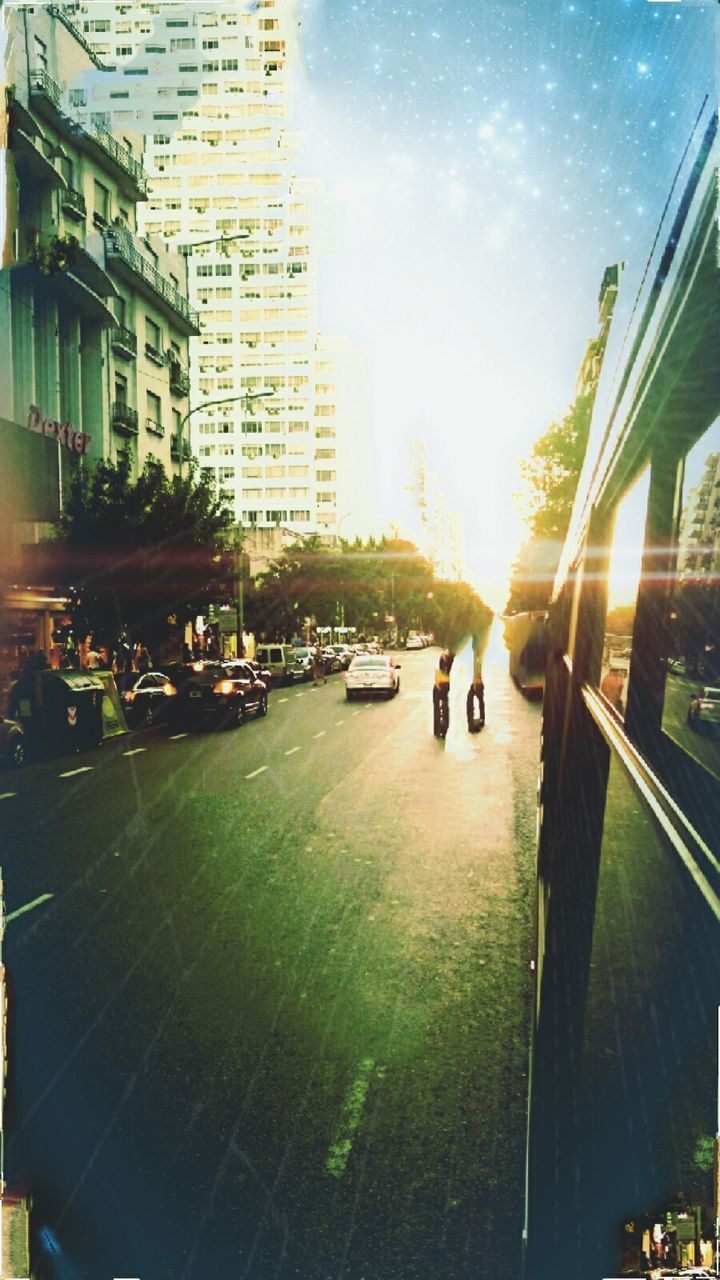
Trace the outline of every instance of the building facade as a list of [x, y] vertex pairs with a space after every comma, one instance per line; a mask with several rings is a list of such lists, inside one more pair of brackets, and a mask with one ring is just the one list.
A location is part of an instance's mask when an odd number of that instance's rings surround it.
[[111, 76], [90, 74], [84, 84], [86, 121], [135, 130], [145, 137], [144, 161], [151, 180], [149, 199], [141, 214], [142, 226], [188, 254], [191, 301], [200, 311], [201, 335], [192, 343], [190, 438], [203, 470], [211, 474], [244, 527], [286, 526], [297, 533], [320, 532], [336, 538], [339, 518], [334, 443], [340, 408], [333, 400], [332, 356], [319, 342], [312, 232], [314, 207], [321, 194], [316, 185], [295, 175], [297, 140], [291, 133], [291, 70], [298, 26], [292, 4], [263, 0], [244, 8], [231, 3], [196, 7], [171, 4], [112, 4], [100, 2], [73, 5], [84, 36], [98, 53], [117, 63]]
[[69, 423], [75, 433], [70, 453], [115, 460], [123, 452], [137, 475], [147, 457], [158, 458], [170, 472], [177, 459], [173, 436], [188, 408], [188, 337], [200, 329], [186, 298], [185, 259], [137, 236], [137, 206], [147, 199], [148, 180], [140, 159], [140, 138], [129, 133], [118, 138], [95, 122], [84, 127], [76, 114], [77, 92], [70, 86], [90, 70], [100, 73], [97, 60], [63, 13], [49, 6], [12, 11], [11, 114], [8, 183], [15, 224], [11, 265], [3, 274], [0, 415], [25, 424], [34, 405], [42, 420]]
[[186, 260], [138, 237], [136, 210], [147, 199], [148, 179], [142, 165], [140, 139], [128, 132], [118, 138], [96, 122], [83, 125], [76, 115], [74, 83], [91, 73], [104, 75], [101, 62], [63, 11], [52, 5], [7, 11], [8, 47], [6, 101], [3, 105], [6, 148], [2, 155], [5, 196], [2, 270], [0, 274], [0, 472], [3, 476], [0, 527], [5, 551], [0, 589], [4, 604], [0, 651], [0, 686], [19, 668], [24, 649], [50, 649], [53, 632], [66, 604], [48, 589], [29, 587], [24, 548], [42, 537], [43, 527], [57, 520], [72, 471], [79, 466], [126, 456], [134, 476], [151, 456], [173, 473], [179, 466], [178, 437], [189, 408], [188, 339], [200, 329], [186, 299]]

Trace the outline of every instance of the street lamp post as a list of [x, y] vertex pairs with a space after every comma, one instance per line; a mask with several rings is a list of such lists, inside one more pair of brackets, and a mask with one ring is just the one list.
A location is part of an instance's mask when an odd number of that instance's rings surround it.
[[209, 401], [195, 406], [186, 413], [179, 423], [177, 431], [179, 470], [179, 476], [182, 477], [183, 450], [183, 434], [185, 426], [191, 416], [196, 413], [218, 405], [242, 402], [248, 407], [256, 400], [273, 396], [275, 392], [271, 389], [266, 391], [248, 392], [238, 396], [226, 397]]

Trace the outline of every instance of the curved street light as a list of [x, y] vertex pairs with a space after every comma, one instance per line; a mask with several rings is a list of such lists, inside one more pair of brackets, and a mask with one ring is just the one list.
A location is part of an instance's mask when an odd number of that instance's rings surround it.
[[255, 392], [247, 392], [241, 395], [221, 398], [205, 402], [188, 410], [178, 425], [177, 434], [179, 462], [179, 476], [182, 477], [183, 452], [183, 434], [185, 425], [193, 414], [218, 405], [243, 402], [248, 409], [255, 400], [268, 398], [274, 395], [274, 389]]

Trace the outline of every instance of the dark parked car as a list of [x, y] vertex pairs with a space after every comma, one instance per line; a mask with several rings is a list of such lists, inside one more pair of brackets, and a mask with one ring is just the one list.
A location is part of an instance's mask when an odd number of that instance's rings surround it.
[[182, 726], [193, 728], [213, 721], [219, 725], [230, 727], [243, 723], [249, 713], [265, 716], [268, 706], [268, 694], [266, 684], [256, 678], [254, 671], [242, 660], [221, 662], [197, 662], [188, 667], [173, 670], [172, 682], [177, 693], [168, 699], [168, 720], [175, 727]]
[[2, 763], [12, 768], [21, 768], [26, 762], [28, 757], [26, 736], [20, 724], [13, 720], [4, 719], [0, 720], [0, 759]]
[[158, 672], [150, 672], [143, 674], [134, 672], [121, 677], [121, 701], [128, 726], [132, 728], [151, 724], [166, 718], [169, 700], [175, 693], [175, 687], [166, 674]]

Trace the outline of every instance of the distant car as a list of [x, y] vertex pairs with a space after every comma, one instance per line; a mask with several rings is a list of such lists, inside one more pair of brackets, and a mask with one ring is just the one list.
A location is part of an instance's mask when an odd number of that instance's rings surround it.
[[341, 659], [332, 646], [327, 646], [322, 650], [324, 658], [326, 674], [332, 674], [343, 669], [343, 664]]
[[279, 642], [262, 643], [256, 647], [255, 660], [264, 668], [271, 672], [273, 684], [287, 684], [302, 680], [304, 676], [304, 672], [301, 666], [296, 663], [295, 647], [291, 645]]
[[720, 726], [720, 688], [706, 686], [690, 699], [687, 716], [687, 722], [692, 727], [698, 729], [702, 726], [709, 726], [716, 727]]
[[197, 662], [177, 675], [176, 694], [169, 705], [168, 719], [175, 726], [194, 728], [213, 721], [222, 726], [232, 727], [242, 724], [250, 713], [260, 716], [266, 715], [268, 708], [268, 693], [266, 684], [256, 678], [255, 673], [242, 659], [224, 662]]
[[355, 655], [349, 645], [342, 643], [330, 646], [339, 658], [341, 662], [342, 669], [347, 670], [352, 660]]
[[295, 663], [301, 670], [303, 680], [308, 681], [312, 679], [313, 675], [312, 649], [305, 646], [297, 646], [295, 649]]
[[119, 678], [121, 688], [120, 699], [128, 726], [132, 728], [150, 725], [166, 718], [168, 702], [168, 698], [174, 696], [175, 687], [166, 674], [158, 672], [150, 672], [143, 674], [133, 672]]
[[3, 718], [0, 721], [0, 760], [5, 765], [11, 768], [19, 769], [27, 762], [28, 754], [26, 737], [21, 725], [16, 721]]
[[344, 676], [347, 700], [351, 701], [364, 693], [375, 692], [384, 692], [388, 698], [395, 696], [400, 690], [400, 667], [390, 655], [365, 654], [356, 656]]
[[422, 637], [419, 635], [412, 635], [407, 638], [405, 646], [406, 650], [419, 650], [425, 647]]

